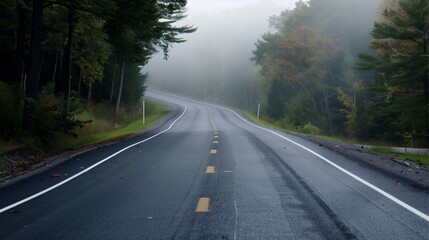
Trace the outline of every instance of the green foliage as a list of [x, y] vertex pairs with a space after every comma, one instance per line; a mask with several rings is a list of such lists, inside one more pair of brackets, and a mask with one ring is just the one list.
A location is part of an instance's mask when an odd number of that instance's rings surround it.
[[422, 166], [429, 166], [429, 156], [424, 154], [416, 154], [410, 153], [404, 152], [406, 153], [397, 152], [389, 148], [377, 147], [375, 148], [371, 148], [370, 152], [371, 151], [384, 154], [387, 155], [404, 160], [414, 162]]
[[298, 129], [299, 131], [305, 134], [318, 135], [320, 134], [320, 129], [316, 126], [315, 126], [309, 122], [306, 123], [306, 124]]
[[[145, 83], [147, 78], [147, 74], [141, 74], [141, 67], [134, 63], [128, 63], [125, 69], [125, 79], [123, 87], [122, 99], [121, 100], [122, 106], [129, 109], [135, 107], [136, 104], [141, 97], [145, 90]], [[93, 86], [93, 99], [95, 103], [101, 103], [105, 101], [109, 100], [112, 83], [112, 79], [104, 79], [104, 81], [95, 82]], [[104, 69], [104, 75], [111, 77], [112, 73], [112, 68], [109, 66]], [[118, 72], [113, 86], [115, 90], [119, 88], [119, 83]], [[118, 92], [114, 90], [113, 95], [113, 99], [117, 99]]]
[[286, 89], [286, 88], [280, 79], [274, 79], [270, 88], [270, 90], [268, 94], [268, 99], [267, 99], [269, 103], [267, 110], [268, 115], [272, 117], [277, 119], [283, 117], [285, 113], [284, 112], [284, 93]]
[[63, 134], [75, 137], [77, 136], [75, 130], [82, 128], [85, 124], [90, 122], [90, 120], [79, 120], [75, 117], [82, 112], [82, 106], [77, 98], [70, 98], [68, 104], [63, 99], [56, 97], [53, 93], [53, 85], [50, 84], [43, 89], [39, 97], [35, 118], [34, 134], [40, 141], [40, 147], [44, 148], [48, 147], [55, 142], [56, 137], [63, 135]]
[[[429, 137], [428, 108], [428, 77], [429, 73], [428, 64], [428, 0], [386, 0], [386, 7], [370, 34], [372, 22], [376, 17], [379, 1], [368, 1], [364, 4], [360, 1], [322, 0], [298, 1], [295, 9], [285, 11], [269, 20], [275, 32], [265, 34], [256, 42], [252, 60], [261, 67], [259, 83], [260, 99], [265, 101], [264, 110], [276, 122], [285, 122], [303, 129], [309, 121], [324, 134], [346, 135], [355, 138], [389, 142], [396, 145], [425, 146]], [[374, 52], [359, 55], [360, 62], [357, 70], [355, 57], [358, 53], [369, 50], [370, 44]], [[373, 18], [367, 16], [369, 7], [373, 8]]]
[[10, 139], [14, 134], [16, 130], [20, 128], [21, 119], [22, 115], [22, 111], [23, 103], [22, 104], [23, 96], [23, 92], [18, 86], [11, 84], [7, 84], [0, 81], [0, 137], [7, 139]]
[[[337, 94], [335, 89], [343, 84], [338, 76], [334, 74], [337, 70], [337, 66], [344, 56], [341, 47], [346, 39], [340, 39], [332, 32], [325, 31], [333, 21], [321, 26], [317, 19], [319, 2], [305, 3], [301, 1], [293, 11], [288, 10], [283, 12], [280, 16], [270, 18], [270, 24], [279, 32], [263, 34], [262, 39], [257, 41], [252, 60], [262, 66], [261, 73], [264, 77], [264, 82], [260, 81], [261, 85], [266, 85], [270, 86], [268, 92], [261, 94], [267, 94], [267, 112], [269, 116], [278, 119], [285, 117], [287, 121], [297, 126], [310, 120], [321, 127], [322, 131], [332, 133], [336, 131], [342, 133], [341, 129], [332, 127], [337, 123], [343, 121], [343, 116], [336, 114], [339, 104], [336, 98], [332, 98]], [[329, 2], [324, 2], [323, 8], [327, 6]], [[267, 89], [267, 86], [261, 86], [261, 89]]]
[[[83, 110], [87, 110], [80, 99], [83, 95], [88, 98], [87, 108], [91, 108], [91, 101], [97, 103], [118, 100], [118, 71], [113, 83], [113, 72], [107, 62], [113, 53], [119, 58], [117, 62], [125, 60], [133, 62], [126, 64], [125, 79], [123, 86], [122, 101], [127, 109], [119, 110], [135, 117], [139, 110], [136, 104], [144, 93], [146, 75], [140, 73], [141, 68], [159, 47], [167, 54], [172, 43], [184, 42], [178, 34], [194, 32], [194, 28], [186, 26], [176, 28], [173, 24], [184, 17], [186, 0], [167, 0], [157, 1], [153, 0], [125, 1], [114, 0], [80, 1], [73, 0], [55, 1], [37, 1], [5, 0], [0, 3], [0, 123], [0, 137], [3, 141], [16, 140], [18, 145], [24, 143], [31, 148], [44, 151], [53, 146], [58, 137], [69, 136], [73, 137], [89, 121], [81, 115]], [[110, 91], [115, 93], [114, 99], [110, 100]], [[111, 110], [107, 118], [114, 118]], [[36, 54], [29, 54], [30, 46], [34, 46], [31, 51]], [[38, 26], [43, 26], [43, 32], [39, 30]], [[24, 74], [28, 84], [24, 85]]]
[[374, 24], [374, 28], [371, 34], [373, 38], [372, 47], [377, 51], [377, 55], [365, 53], [359, 55], [361, 62], [357, 65], [359, 69], [370, 69], [376, 71], [377, 77], [374, 88], [381, 89], [372, 95], [374, 106], [374, 118], [388, 117], [388, 121], [393, 122], [384, 135], [382, 139], [395, 139], [398, 143], [406, 142], [414, 146], [429, 145], [429, 125], [428, 121], [429, 95], [429, 73], [428, 32], [428, 0], [401, 0], [396, 4], [388, 5], [383, 12], [382, 18]]
[[284, 115], [286, 121], [292, 124], [296, 127], [304, 125], [305, 123], [315, 119], [315, 117], [312, 113], [312, 109], [308, 105], [302, 104], [308, 101], [306, 98], [308, 98], [308, 96], [304, 94], [298, 94], [296, 95], [295, 95], [289, 100], [286, 103], [285, 112], [288, 113]]
[[103, 30], [105, 20], [89, 17], [91, 16], [84, 16], [87, 20], [78, 22], [76, 28], [76, 39], [75, 43], [77, 47], [74, 53], [75, 62], [79, 66], [82, 76], [82, 80], [87, 84], [93, 83], [97, 81], [101, 81], [103, 78], [103, 73], [104, 67], [111, 53], [111, 46], [107, 43], [108, 38], [107, 34]]
[[121, 59], [142, 64], [145, 64], [150, 57], [157, 51], [156, 47], [160, 47], [163, 51], [166, 58], [168, 55], [168, 50], [172, 43], [179, 43], [185, 41], [177, 36], [180, 34], [193, 32], [197, 29], [188, 26], [178, 27], [171, 25], [184, 17], [183, 13], [186, 1], [165, 0], [161, 1], [149, 0], [139, 0], [137, 1], [117, 1], [117, 9], [110, 18], [106, 21], [106, 29], [114, 49]]
[[90, 123], [86, 124], [83, 128], [77, 130], [78, 138], [64, 137], [62, 142], [55, 146], [58, 150], [65, 149], [76, 148], [88, 145], [120, 139], [136, 133], [137, 132], [150, 125], [165, 114], [165, 106], [150, 101], [146, 101], [146, 124], [142, 125], [141, 114], [136, 115], [135, 112], [122, 111], [120, 116], [115, 119], [111, 118], [112, 107], [107, 104], [101, 103], [91, 107], [90, 113], [87, 111], [77, 117], [86, 119], [90, 118], [94, 120]]

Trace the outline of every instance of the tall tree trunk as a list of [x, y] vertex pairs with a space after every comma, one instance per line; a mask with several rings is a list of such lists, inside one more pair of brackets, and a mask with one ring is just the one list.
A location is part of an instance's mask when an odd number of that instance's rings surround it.
[[22, 127], [26, 132], [31, 133], [33, 130], [34, 116], [36, 108], [36, 103], [38, 88], [38, 78], [40, 66], [42, 46], [43, 25], [43, 0], [33, 0], [33, 8], [32, 25], [31, 42], [30, 53], [29, 66], [26, 91], [26, 96], [24, 104], [23, 118]]
[[333, 136], [333, 129], [331, 117], [330, 111], [330, 107], [328, 98], [325, 86], [322, 86], [322, 88], [325, 104], [326, 110], [326, 114], [329, 128], [330, 132], [330, 135]]
[[119, 112], [119, 108], [121, 99], [123, 84], [124, 80], [125, 64], [125, 60], [123, 60], [121, 70], [120, 84], [118, 94], [115, 110], [115, 114], [117, 114]]
[[55, 62], [54, 66], [53, 71], [51, 82], [54, 83], [55, 83], [55, 79], [57, 71], [58, 63], [59, 54], [59, 50], [57, 50], [56, 53]]
[[[63, 90], [64, 85], [63, 80], [63, 58], [64, 54], [61, 49], [61, 51], [59, 51], [59, 55], [58, 59], [59, 63], [58, 62], [57, 67], [55, 79], [54, 93], [58, 96], [63, 94], [64, 92], [64, 88]], [[61, 42], [63, 42], [62, 40]], [[61, 45], [63, 45], [62, 43]]]
[[80, 68], [79, 71], [78, 87], [78, 95], [80, 96], [81, 91], [82, 77], [82, 68]]
[[112, 82], [111, 86], [110, 99], [111, 104], [113, 101], [113, 94], [114, 86], [116, 71], [116, 54], [114, 57], [113, 72]]
[[88, 87], [87, 98], [87, 106], [90, 106], [91, 105], [92, 91], [92, 83], [89, 83]]
[[315, 98], [314, 93], [311, 93], [310, 96], [312, 104], [314, 111], [315, 112], [318, 119], [320, 120], [321, 118], [321, 113], [320, 115], [319, 110], [317, 106], [317, 100]]
[[24, 65], [24, 48], [26, 29], [26, 10], [21, 7], [18, 8], [19, 22], [18, 30], [17, 43], [16, 61], [15, 72], [15, 81], [19, 82], [23, 88]]
[[64, 52], [64, 76], [63, 74], [64, 82], [64, 100], [68, 102], [68, 100], [70, 92], [70, 82], [71, 74], [72, 54], [73, 40], [75, 21], [75, 12], [74, 8], [71, 7], [67, 10], [69, 10], [69, 15], [68, 19], [69, 23], [67, 40]]

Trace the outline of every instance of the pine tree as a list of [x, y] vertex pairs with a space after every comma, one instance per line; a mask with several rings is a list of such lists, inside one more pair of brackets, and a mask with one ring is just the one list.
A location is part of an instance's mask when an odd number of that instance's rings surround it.
[[385, 91], [389, 93], [383, 104], [397, 114], [392, 115], [396, 118], [391, 120], [399, 123], [397, 131], [401, 131], [403, 137], [409, 136], [413, 141], [413, 143], [420, 143], [425, 140], [427, 146], [429, 142], [428, 109], [429, 93], [428, 83], [429, 81], [428, 65], [429, 61], [428, 48], [428, 0], [400, 0], [397, 8], [386, 8], [383, 12], [383, 19], [375, 23], [371, 34], [374, 39], [371, 46], [377, 51], [377, 56], [366, 54], [360, 54], [359, 56], [362, 62], [358, 64], [358, 68], [375, 70], [377, 74], [377, 85], [384, 87]]

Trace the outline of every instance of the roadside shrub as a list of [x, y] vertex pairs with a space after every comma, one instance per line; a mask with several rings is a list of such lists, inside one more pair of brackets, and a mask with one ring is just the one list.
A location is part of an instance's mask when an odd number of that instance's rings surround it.
[[35, 122], [35, 135], [39, 142], [42, 148], [48, 147], [55, 142], [57, 137], [63, 134], [77, 137], [75, 130], [81, 128], [90, 121], [80, 120], [76, 118], [83, 110], [83, 106], [77, 98], [71, 97], [68, 102], [67, 102], [53, 94], [53, 84], [49, 84], [43, 88], [39, 96], [36, 109]]
[[299, 131], [305, 134], [318, 135], [320, 134], [320, 129], [316, 126], [313, 125], [309, 122], [307, 122], [304, 126], [299, 128]]

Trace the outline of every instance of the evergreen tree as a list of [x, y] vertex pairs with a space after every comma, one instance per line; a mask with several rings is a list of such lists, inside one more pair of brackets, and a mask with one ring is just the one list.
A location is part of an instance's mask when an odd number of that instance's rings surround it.
[[[5, 0], [0, 2], [0, 42], [2, 47], [0, 51], [0, 92], [14, 91], [14, 94], [3, 94], [1, 101], [2, 105], [11, 104], [5, 108], [21, 112], [22, 117], [16, 118], [14, 122], [21, 122], [21, 126], [8, 130], [9, 133], [15, 132], [19, 127], [29, 134], [42, 136], [44, 131], [52, 131], [43, 125], [43, 114], [53, 116], [51, 126], [55, 126], [54, 121], [62, 122], [71, 128], [57, 128], [58, 132], [70, 133], [76, 125], [67, 125], [78, 112], [79, 105], [75, 97], [69, 98], [72, 88], [80, 91], [82, 83], [90, 90], [93, 83], [108, 80], [107, 84], [97, 84], [96, 87], [105, 88], [96, 90], [97, 101], [106, 101], [111, 96], [98, 93], [110, 92], [116, 86], [118, 103], [123, 89], [125, 96], [124, 103], [129, 106], [143, 95], [146, 75], [139, 73], [140, 69], [159, 48], [167, 55], [172, 43], [184, 42], [178, 34], [194, 32], [194, 28], [186, 26], [182, 27], [172, 26], [175, 22], [185, 17], [183, 14], [186, 0], [142, 0], [134, 1], [112, 0]], [[120, 81], [118, 85], [109, 81], [117, 74], [113, 73], [109, 76], [104, 76], [106, 67], [111, 68], [107, 62], [111, 58], [115, 59], [122, 68], [122, 81], [127, 76], [127, 83]], [[1, 133], [6, 125], [12, 122], [5, 118], [0, 118]], [[54, 112], [54, 108], [64, 107], [61, 111]], [[91, 91], [87, 92], [88, 99], [91, 100]], [[13, 117], [17, 114], [5, 113]], [[39, 92], [44, 89], [42, 96]]]
[[119, 88], [116, 102], [115, 113], [119, 112], [124, 81], [126, 62], [136, 63], [145, 65], [152, 55], [157, 51], [157, 46], [162, 49], [166, 59], [168, 55], [168, 50], [171, 44], [185, 41], [177, 36], [180, 34], [194, 32], [196, 29], [190, 26], [176, 27], [172, 25], [179, 20], [184, 18], [183, 12], [186, 4], [186, 0], [165, 0], [159, 1], [155, 0], [121, 1], [116, 1], [118, 7], [111, 18], [109, 18], [106, 24], [107, 31], [114, 51], [115, 56], [121, 59], [121, 66]]
[[409, 138], [413, 144], [429, 143], [428, 106], [429, 99], [428, 94], [429, 71], [428, 66], [429, 62], [428, 47], [428, 0], [400, 0], [397, 8], [391, 8], [388, 6], [383, 12], [383, 19], [375, 23], [371, 34], [373, 38], [372, 46], [377, 52], [376, 56], [368, 54], [360, 54], [359, 56], [362, 61], [358, 64], [358, 68], [375, 70], [377, 74], [376, 83], [376, 87], [381, 88], [385, 95], [378, 93], [378, 96], [385, 96], [384, 101], [376, 101], [375, 104], [380, 103], [380, 107], [389, 108], [389, 116], [391, 121], [398, 123], [388, 131], [397, 134], [399, 131], [404, 139]]

